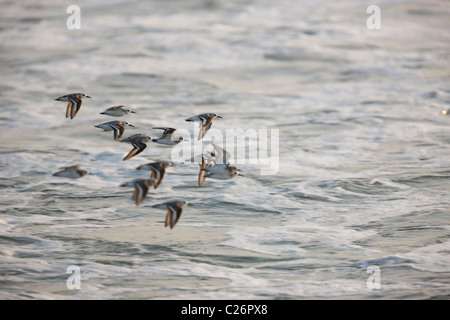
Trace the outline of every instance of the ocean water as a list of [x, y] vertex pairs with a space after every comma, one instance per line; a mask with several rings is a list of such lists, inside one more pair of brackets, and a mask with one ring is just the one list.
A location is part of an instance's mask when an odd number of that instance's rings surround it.
[[[450, 108], [450, 4], [446, 1], [379, 1], [381, 30], [366, 27], [368, 1], [297, 1], [215, 0], [118, 1], [79, 1], [80, 29], [67, 29], [69, 1], [0, 1], [0, 299], [449, 299], [450, 290], [450, 116], [440, 113]], [[263, 159], [237, 164], [244, 174], [227, 181], [208, 179], [200, 189], [197, 185], [198, 164], [182, 161], [173, 148], [152, 144], [138, 156], [122, 162], [131, 145], [113, 141], [111, 132], [104, 132], [93, 125], [117, 119], [98, 114], [106, 108], [122, 104], [135, 109], [137, 113], [123, 117], [137, 127], [126, 129], [124, 137], [135, 133], [160, 134], [157, 126], [175, 127], [189, 140], [184, 146], [197, 145], [197, 125], [183, 120], [206, 111], [220, 114], [203, 143], [210, 141], [213, 133], [227, 137], [227, 130], [265, 130], [276, 138], [267, 155], [276, 167], [270, 174], [263, 174]], [[134, 168], [149, 161], [175, 160], [158, 189], [152, 190], [139, 208], [131, 200], [132, 190], [119, 184], [148, 175]], [[150, 206], [177, 198], [190, 201], [174, 229], [164, 228], [165, 211]], [[65, 104], [53, 99], [75, 91], [90, 94], [73, 120], [65, 119]], [[61, 167], [79, 164], [91, 174], [77, 180], [51, 176]], [[256, 147], [265, 137], [262, 133], [236, 148]], [[66, 285], [78, 275], [79, 289]], [[67, 270], [75, 265], [79, 274]]]

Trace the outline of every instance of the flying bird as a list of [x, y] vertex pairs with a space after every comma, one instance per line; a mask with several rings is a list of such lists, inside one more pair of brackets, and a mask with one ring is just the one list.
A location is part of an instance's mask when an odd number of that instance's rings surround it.
[[183, 138], [185, 137], [178, 137], [180, 138], [174, 140], [172, 136], [176, 129], [172, 128], [164, 127], [155, 127], [152, 129], [159, 129], [164, 130], [162, 136], [158, 138], [152, 140], [152, 141], [160, 144], [169, 145], [175, 145], [183, 141], [188, 141]]
[[163, 178], [165, 173], [166, 168], [167, 168], [173, 165], [173, 163], [172, 162], [164, 161], [158, 161], [160, 162], [155, 162], [142, 165], [136, 168], [138, 170], [147, 170], [151, 171], [151, 173], [150, 178], [154, 180], [156, 181], [153, 185], [154, 189], [157, 189]]
[[64, 167], [60, 169], [60, 171], [54, 173], [53, 176], [64, 177], [73, 179], [77, 179], [89, 174], [89, 171], [81, 169], [79, 165], [73, 165], [75, 166]]
[[99, 114], [101, 114], [116, 117], [120, 117], [130, 113], [136, 113], [135, 111], [122, 105], [118, 106], [115, 106], [108, 108]]
[[238, 175], [243, 176], [239, 173], [239, 169], [235, 166], [231, 166], [230, 164], [219, 164], [211, 165], [210, 163], [206, 163], [203, 158], [201, 162], [203, 163], [199, 164], [200, 168], [198, 178], [198, 186], [200, 187], [204, 182], [208, 178], [212, 178], [222, 180], [227, 180], [232, 178]]
[[201, 140], [211, 127], [212, 123], [213, 120], [217, 118], [222, 118], [222, 117], [215, 113], [206, 113], [191, 117], [185, 120], [189, 122], [200, 121], [200, 127], [198, 136], [198, 140]]
[[111, 122], [102, 123], [104, 124], [95, 125], [95, 127], [103, 129], [105, 131], [114, 131], [114, 139], [115, 141], [119, 140], [122, 136], [125, 130], [125, 127], [128, 126], [134, 127], [135, 126], [126, 121], [109, 121]]
[[190, 203], [187, 201], [183, 200], [179, 201], [173, 201], [160, 204], [154, 205], [151, 207], [163, 209], [167, 209], [167, 211], [165, 221], [165, 227], [170, 226], [170, 229], [174, 229], [173, 228], [176, 224], [181, 216], [183, 209]]
[[204, 182], [208, 178], [212, 178], [222, 180], [227, 180], [232, 178], [238, 175], [243, 176], [239, 173], [239, 169], [235, 166], [231, 166], [229, 162], [230, 155], [227, 151], [215, 144], [211, 143], [214, 147], [213, 151], [209, 153], [203, 154], [201, 160], [203, 160], [199, 164], [200, 168], [198, 176], [198, 186], [200, 187]]
[[139, 206], [144, 200], [147, 196], [150, 186], [151, 186], [156, 182], [152, 179], [138, 179], [128, 182], [124, 183], [119, 186], [124, 187], [134, 187], [133, 195], [132, 196], [132, 200], [135, 201], [136, 206]]
[[133, 148], [123, 159], [124, 161], [129, 159], [137, 155], [143, 151], [147, 146], [146, 143], [153, 140], [153, 138], [145, 135], [146, 134], [135, 134], [127, 138], [120, 140], [120, 142], [124, 142], [131, 143], [133, 147]]
[[69, 118], [73, 119], [79, 110], [81, 106], [83, 97], [84, 98], [91, 98], [91, 97], [83, 93], [74, 93], [66, 95], [65, 95], [55, 99], [57, 101], [68, 102], [66, 110], [66, 115], [65, 113], [66, 118], [71, 117]]

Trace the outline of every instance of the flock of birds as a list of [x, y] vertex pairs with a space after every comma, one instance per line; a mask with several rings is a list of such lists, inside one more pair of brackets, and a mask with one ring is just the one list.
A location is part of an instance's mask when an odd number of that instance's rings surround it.
[[[164, 130], [161, 136], [157, 138], [153, 138], [144, 134], [135, 134], [123, 139], [119, 140], [123, 135], [127, 126], [133, 127], [135, 126], [126, 121], [110, 121], [94, 126], [105, 131], [113, 131], [113, 137], [115, 141], [130, 143], [133, 147], [123, 159], [125, 161], [130, 159], [141, 153], [147, 147], [147, 143], [152, 142], [160, 144], [172, 146], [184, 141], [189, 141], [183, 137], [175, 138], [173, 135], [176, 129], [165, 127], [156, 127], [152, 128]], [[212, 152], [206, 152], [200, 156], [198, 183], [199, 187], [203, 184], [206, 178], [212, 178], [224, 180], [230, 179], [238, 175], [242, 175], [237, 167], [231, 166], [228, 160], [229, 154], [222, 148], [211, 142], [214, 148]], [[147, 196], [150, 187], [157, 189], [163, 179], [166, 169], [174, 164], [169, 161], [159, 161], [141, 165], [135, 169], [150, 171], [150, 179], [138, 179], [119, 185], [122, 187], [133, 187], [134, 191], [132, 195], [132, 199], [138, 207]], [[170, 226], [171, 230], [180, 219], [183, 209], [190, 203], [185, 200], [176, 200], [154, 205], [152, 207], [167, 210], [165, 221], [165, 227]], [[57, 101], [67, 102], [65, 118], [73, 119], [80, 109], [83, 98], [92, 98], [84, 93], [73, 93], [54, 99]], [[185, 119], [189, 122], [200, 122], [199, 129], [198, 140], [202, 139], [211, 127], [213, 119], [223, 118], [215, 113], [205, 113]], [[86, 170], [82, 169], [78, 164], [73, 166], [65, 167], [52, 175], [54, 176], [78, 179], [90, 173]], [[122, 105], [108, 108], [99, 114], [115, 117], [120, 117], [136, 112]]]

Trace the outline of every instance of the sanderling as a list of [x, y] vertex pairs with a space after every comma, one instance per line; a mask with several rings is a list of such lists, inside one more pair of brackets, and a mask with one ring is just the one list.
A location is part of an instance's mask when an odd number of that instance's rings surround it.
[[133, 145], [133, 149], [123, 158], [124, 161], [129, 159], [135, 156], [140, 153], [147, 147], [146, 143], [153, 140], [153, 138], [145, 135], [146, 134], [135, 134], [127, 138], [120, 140], [120, 142], [125, 142], [130, 143]]
[[55, 99], [57, 101], [59, 101], [68, 102], [66, 110], [66, 118], [71, 117], [69, 118], [73, 119], [79, 110], [81, 106], [83, 97], [84, 98], [91, 98], [91, 97], [83, 93], [75, 93], [71, 94], [65, 95]]
[[103, 129], [105, 131], [114, 131], [114, 140], [116, 141], [121, 138], [124, 132], [126, 126], [130, 126], [133, 127], [135, 126], [126, 121], [110, 121], [112, 122], [107, 122], [102, 124], [96, 125], [95, 126], [95, 127]]
[[198, 178], [198, 186], [200, 187], [204, 182], [207, 178], [211, 178], [223, 180], [227, 180], [232, 178], [238, 175], [243, 176], [239, 173], [239, 169], [235, 166], [231, 166], [230, 164], [219, 164], [211, 165], [211, 163], [207, 163], [203, 160], [201, 164], [199, 164], [200, 168]]
[[139, 206], [147, 196], [149, 189], [150, 186], [154, 184], [155, 181], [152, 179], [139, 179], [124, 183], [119, 186], [124, 187], [134, 187], [134, 191], [132, 196], [132, 200], [136, 202], [136, 206]]
[[200, 126], [198, 138], [198, 140], [202, 139], [211, 127], [212, 123], [213, 120], [217, 118], [222, 118], [222, 117], [215, 113], [205, 113], [195, 116], [194, 116], [184, 120], [191, 122], [194, 121], [201, 121]]
[[173, 165], [173, 163], [168, 161], [160, 161], [158, 162], [150, 163], [142, 165], [136, 168], [138, 170], [150, 170], [151, 172], [151, 179], [155, 180], [155, 182], [153, 185], [154, 189], [157, 189], [163, 178], [165, 173], [165, 169]]
[[64, 177], [73, 179], [77, 179], [89, 174], [89, 171], [80, 169], [80, 165], [75, 165], [73, 166], [65, 167], [61, 168], [61, 170], [53, 174], [53, 176]]
[[131, 109], [126, 107], [122, 105], [118, 106], [116, 106], [108, 108], [99, 114], [109, 115], [110, 116], [116, 117], [120, 117], [129, 113], [137, 113]]
[[163, 127], [155, 127], [152, 129], [159, 129], [164, 130], [162, 136], [158, 138], [152, 140], [152, 141], [160, 144], [169, 145], [175, 145], [183, 141], [188, 141], [183, 138], [185, 137], [180, 137], [177, 139], [173, 140], [172, 137], [173, 133], [177, 130], [173, 128]]
[[173, 228], [178, 221], [181, 216], [183, 208], [189, 204], [189, 202], [184, 200], [180, 201], [173, 201], [160, 204], [156, 205], [153, 205], [154, 208], [167, 209], [167, 212], [165, 220], [165, 227], [170, 226], [171, 230]]
[[214, 146], [214, 150], [211, 153], [203, 155], [201, 160], [203, 161], [199, 164], [200, 168], [198, 178], [198, 185], [199, 187], [203, 184], [207, 177], [216, 179], [225, 180], [230, 179], [238, 175], [243, 176], [239, 173], [239, 169], [235, 166], [230, 166], [229, 159], [230, 155], [227, 151], [213, 143], [210, 143]]

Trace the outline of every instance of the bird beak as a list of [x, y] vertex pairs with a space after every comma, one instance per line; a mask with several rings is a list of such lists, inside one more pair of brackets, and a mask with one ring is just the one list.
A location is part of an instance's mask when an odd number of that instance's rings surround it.
[[221, 116], [217, 116], [217, 118], [224, 118]]
[[136, 127], [134, 125], [130, 124], [129, 125], [129, 126], [134, 127]]
[[92, 98], [90, 96], [86, 96], [86, 98]]

